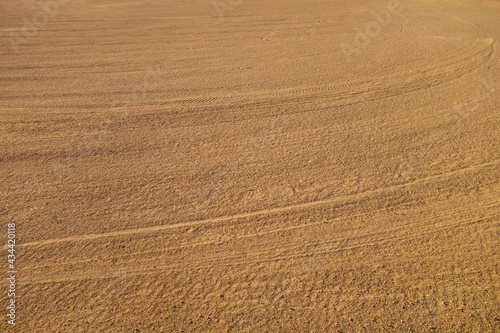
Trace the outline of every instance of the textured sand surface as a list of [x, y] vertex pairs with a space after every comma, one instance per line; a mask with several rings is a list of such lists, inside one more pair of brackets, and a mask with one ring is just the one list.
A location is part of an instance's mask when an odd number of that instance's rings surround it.
[[[416, 1], [320, 0], [197, 0], [105, 0], [41, 1], [50, 4], [45, 14], [35, 0], [0, 0], [0, 203], [3, 291], [0, 331], [35, 332], [500, 332], [500, 55], [500, 1]], [[7, 223], [16, 222], [17, 313], [15, 328], [7, 323]]]

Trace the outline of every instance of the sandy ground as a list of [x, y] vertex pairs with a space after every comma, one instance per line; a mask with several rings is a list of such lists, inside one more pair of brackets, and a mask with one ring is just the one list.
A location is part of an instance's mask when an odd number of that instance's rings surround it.
[[[486, 1], [278, 0], [241, 0], [194, 1], [44, 0], [45, 10], [33, 0], [0, 0], [0, 209], [3, 282], [0, 331], [41, 332], [500, 332], [500, 121], [500, 1]], [[16, 326], [7, 324], [7, 224], [16, 223]]]

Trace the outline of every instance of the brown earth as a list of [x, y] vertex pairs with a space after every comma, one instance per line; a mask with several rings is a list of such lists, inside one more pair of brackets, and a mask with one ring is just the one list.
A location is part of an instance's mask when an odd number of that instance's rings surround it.
[[[496, 1], [383, 1], [215, 0], [159, 1], [75, 0], [53, 6], [56, 0], [46, 0], [48, 15], [32, 0], [0, 0], [0, 167], [3, 277], [7, 276], [7, 223], [16, 223], [16, 327], [7, 324], [7, 283], [4, 277], [0, 331], [39, 332], [500, 332], [500, 130], [500, 2]], [[383, 13], [378, 24], [371, 12]], [[23, 30], [35, 19], [37, 28]]]

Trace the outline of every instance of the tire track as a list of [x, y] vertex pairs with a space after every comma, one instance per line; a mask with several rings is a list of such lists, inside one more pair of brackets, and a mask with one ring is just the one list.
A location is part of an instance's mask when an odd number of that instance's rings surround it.
[[[284, 247], [280, 245], [246, 253], [226, 252], [226, 256], [212, 259], [194, 259], [187, 262], [183, 260], [169, 264], [158, 263], [163, 258], [157, 257], [138, 260], [134, 258], [121, 262], [124, 267], [133, 267], [140, 261], [144, 266], [147, 261], [156, 268], [123, 270], [120, 274], [120, 278], [126, 278], [142, 276], [145, 271], [148, 275], [166, 271], [184, 271], [192, 269], [210, 269], [216, 266], [220, 268], [222, 266], [232, 267], [237, 266], [256, 265], [265, 263], [284, 262], [291, 262], [308, 258], [314, 256], [316, 260], [322, 260], [318, 257], [369, 247], [379, 246], [418, 239], [424, 236], [440, 234], [459, 225], [464, 230], [472, 224], [485, 223], [496, 220], [499, 214], [473, 220], [465, 219], [449, 225], [445, 225], [438, 228], [430, 227], [416, 234], [400, 233], [393, 234], [396, 228], [380, 232], [371, 232], [355, 236], [348, 236], [331, 240], [330, 243], [335, 245], [317, 252], [313, 250], [317, 247], [313, 242], [305, 243], [297, 242], [292, 244], [293, 246]], [[60, 278], [40, 280], [25, 278], [25, 284], [35, 284], [58, 283], [70, 281], [81, 281], [91, 279], [88, 274], [90, 267], [86, 267], [84, 275], [67, 278]], [[351, 241], [356, 240], [355, 244], [346, 246], [340, 243], [347, 240]], [[277, 253], [278, 249], [287, 254]], [[104, 278], [111, 278], [115, 275], [101, 277]], [[308, 247], [312, 249], [307, 251]], [[134, 265], [130, 265], [133, 261]]]
[[[132, 234], [147, 233], [183, 227], [190, 227], [212, 223], [218, 223], [230, 220], [245, 218], [269, 214], [281, 213], [295, 209], [304, 208], [326, 204], [337, 203], [359, 199], [367, 198], [374, 194], [392, 191], [396, 189], [404, 188], [416, 184], [424, 183], [429, 180], [436, 179], [445, 178], [455, 174], [463, 173], [472, 170], [479, 169], [484, 167], [498, 164], [500, 160], [476, 165], [466, 168], [445, 173], [413, 181], [414, 182], [376, 189], [353, 195], [349, 195], [330, 199], [308, 202], [286, 206], [273, 208], [245, 213], [236, 214], [229, 216], [223, 216], [194, 221], [180, 223], [168, 225], [162, 225], [149, 227], [115, 231], [106, 233], [82, 235], [56, 239], [36, 241], [18, 245], [18, 247], [26, 247], [65, 242], [71, 242], [96, 239], [107, 237], [123, 236]], [[1, 248], [6, 249], [7, 245]]]

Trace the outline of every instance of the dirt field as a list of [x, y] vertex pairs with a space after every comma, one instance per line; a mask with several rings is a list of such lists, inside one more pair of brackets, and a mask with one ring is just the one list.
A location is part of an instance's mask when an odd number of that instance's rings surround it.
[[[3, 282], [0, 331], [33, 332], [500, 332], [500, 1], [294, 0], [41, 0], [0, 0], [0, 209]], [[15, 223], [15, 297], [8, 297], [8, 225]], [[7, 304], [15, 299], [15, 326], [9, 324]]]

